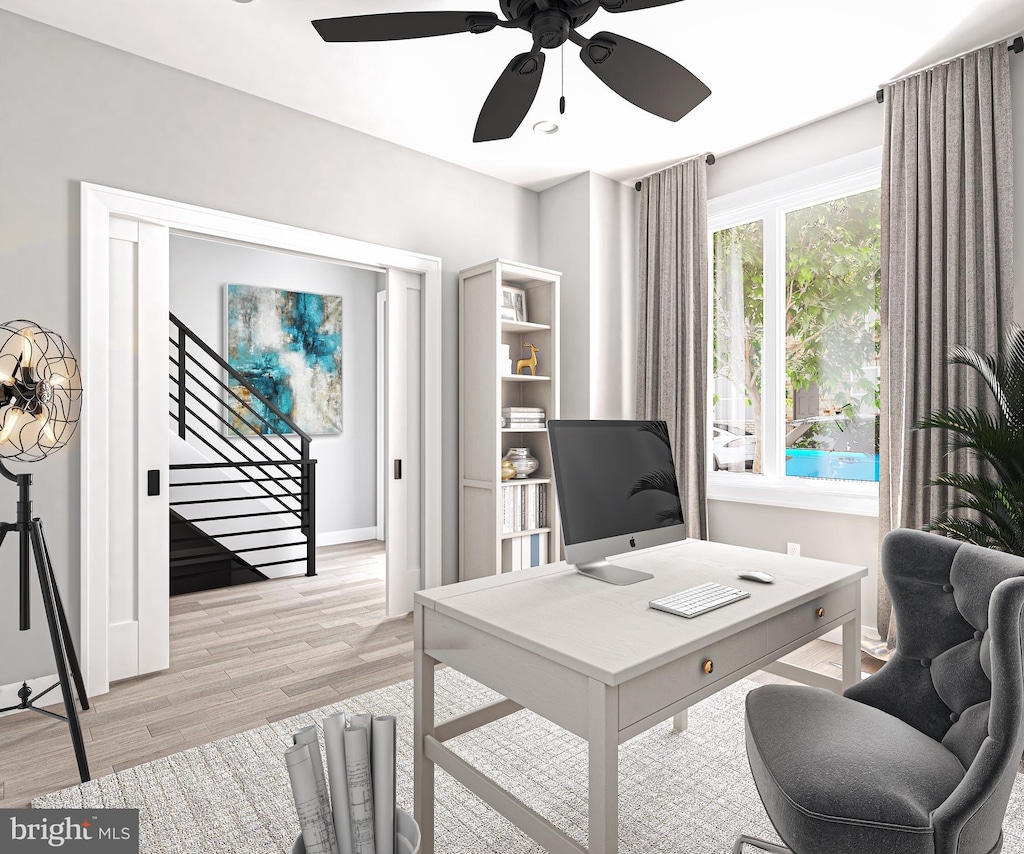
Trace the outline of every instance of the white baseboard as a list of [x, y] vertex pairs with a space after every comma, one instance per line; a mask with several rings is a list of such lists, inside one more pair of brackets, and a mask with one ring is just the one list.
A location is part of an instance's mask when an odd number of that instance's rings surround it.
[[362, 528], [318, 533], [316, 538], [318, 546], [336, 545], [378, 539], [378, 526], [371, 526]]
[[[58, 676], [55, 674], [21, 681], [6, 685], [0, 686], [0, 709], [21, 703], [17, 692], [25, 681], [33, 691], [34, 697], [58, 681]], [[40, 706], [54, 705], [63, 702], [63, 696], [59, 687], [52, 691], [40, 702]], [[2, 716], [17, 714], [20, 710], [14, 710], [3, 714]]]

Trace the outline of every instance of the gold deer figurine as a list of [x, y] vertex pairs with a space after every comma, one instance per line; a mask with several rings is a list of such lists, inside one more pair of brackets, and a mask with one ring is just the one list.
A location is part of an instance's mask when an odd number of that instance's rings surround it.
[[523, 346], [531, 351], [530, 357], [526, 359], [521, 359], [517, 361], [516, 374], [520, 374], [524, 368], [529, 368], [533, 376], [536, 376], [537, 358], [538, 349], [531, 344], [524, 342]]

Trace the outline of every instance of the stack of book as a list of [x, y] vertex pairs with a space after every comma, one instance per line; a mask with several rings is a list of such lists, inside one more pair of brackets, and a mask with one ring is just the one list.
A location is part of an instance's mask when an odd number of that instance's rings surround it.
[[503, 533], [513, 533], [547, 527], [547, 491], [544, 484], [528, 483], [517, 483], [513, 480], [503, 482], [502, 497], [502, 513]]
[[505, 570], [512, 571], [544, 565], [549, 562], [547, 532], [539, 532], [531, 534], [502, 540], [502, 565]]
[[502, 427], [527, 431], [545, 428], [545, 410], [540, 407], [521, 407], [511, 406], [502, 408]]

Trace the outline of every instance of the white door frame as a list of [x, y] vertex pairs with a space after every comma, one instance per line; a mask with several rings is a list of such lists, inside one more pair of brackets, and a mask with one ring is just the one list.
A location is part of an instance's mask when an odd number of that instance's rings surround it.
[[[110, 362], [106, 347], [109, 312], [109, 244], [112, 216], [156, 224], [180, 233], [236, 241], [369, 267], [406, 270], [421, 275], [423, 284], [423, 481], [426, 494], [423, 501], [424, 588], [441, 585], [441, 372], [435, 369], [441, 358], [441, 260], [436, 257], [84, 182], [81, 186], [81, 366], [87, 385], [84, 416], [80, 426], [82, 446], [80, 469], [82, 512], [81, 529], [80, 658], [85, 685], [90, 696], [109, 691], [108, 643], [108, 559], [110, 544], [107, 529], [108, 467], [110, 456], [108, 427], [117, 395], [110, 385]], [[169, 474], [164, 470], [160, 478], [165, 485]]]
[[376, 505], [376, 538], [381, 541], [385, 541], [386, 533], [385, 519], [386, 493], [388, 480], [386, 474], [386, 434], [387, 430], [386, 419], [386, 352], [385, 348], [386, 338], [386, 288], [376, 293], [376, 412], [377, 416], [376, 443], [376, 482], [377, 486]]

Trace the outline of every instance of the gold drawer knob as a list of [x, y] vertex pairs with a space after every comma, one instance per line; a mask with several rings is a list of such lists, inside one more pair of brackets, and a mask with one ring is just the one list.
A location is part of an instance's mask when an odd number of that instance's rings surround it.
[[820, 607], [816, 609], [815, 613], [818, 618], [823, 618], [825, 615], [825, 609], [822, 607]]
[[714, 667], [713, 662], [710, 658], [703, 663], [702, 667], [703, 671], [707, 674], [712, 674]]

